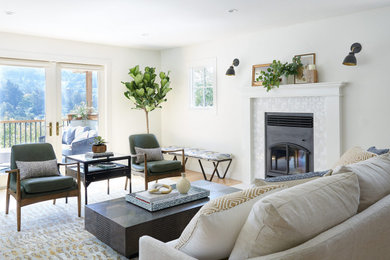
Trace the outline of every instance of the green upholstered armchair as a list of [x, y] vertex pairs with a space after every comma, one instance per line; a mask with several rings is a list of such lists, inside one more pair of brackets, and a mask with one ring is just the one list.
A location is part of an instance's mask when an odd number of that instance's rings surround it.
[[182, 152], [182, 161], [170, 160], [148, 161], [147, 155], [143, 153], [144, 159], [144, 163], [136, 163], [136, 159], [137, 155], [135, 149], [135, 147], [146, 149], [155, 148], [159, 148], [160, 146], [156, 138], [153, 134], [138, 134], [129, 136], [130, 150], [132, 158], [132, 169], [139, 172], [143, 172], [145, 180], [145, 190], [149, 189], [148, 188], [148, 182], [165, 178], [172, 177], [181, 176], [181, 172], [185, 172], [184, 155], [184, 149], [176, 150]]
[[32, 144], [23, 144], [11, 146], [11, 170], [7, 171], [8, 175], [6, 195], [6, 215], [9, 211], [9, 200], [11, 195], [16, 199], [17, 205], [17, 230], [20, 231], [21, 225], [21, 207], [38, 202], [54, 199], [54, 203], [56, 198], [70, 197], [74, 196], [78, 197], [78, 215], [80, 218], [81, 208], [80, 185], [80, 168], [79, 163], [72, 163], [66, 164], [58, 163], [57, 168], [58, 170], [60, 165], [68, 165], [77, 164], [77, 183], [72, 177], [59, 175], [55, 176], [28, 178], [21, 180], [20, 169], [17, 168], [16, 161], [29, 162], [47, 161], [56, 159], [55, 153], [51, 144], [45, 143], [36, 143]]

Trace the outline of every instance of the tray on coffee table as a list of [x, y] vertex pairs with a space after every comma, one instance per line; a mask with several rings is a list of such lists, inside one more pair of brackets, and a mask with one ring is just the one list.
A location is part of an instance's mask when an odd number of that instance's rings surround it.
[[[180, 194], [177, 196], [165, 199], [160, 200], [155, 202], [148, 203], [140, 199], [136, 198], [136, 193], [130, 193], [125, 196], [126, 201], [136, 205], [145, 209], [149, 211], [156, 211], [189, 202], [208, 197], [210, 195], [210, 191], [199, 187], [191, 186], [191, 187], [187, 194]], [[173, 184], [171, 189], [176, 190], [176, 184]]]

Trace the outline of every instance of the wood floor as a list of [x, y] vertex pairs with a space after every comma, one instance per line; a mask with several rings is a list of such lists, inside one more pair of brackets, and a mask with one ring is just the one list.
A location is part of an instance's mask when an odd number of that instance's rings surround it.
[[[225, 184], [223, 185], [231, 186], [239, 184], [241, 184], [241, 181], [236, 180], [227, 178], [223, 179], [220, 179], [216, 176], [215, 175], [212, 181], [216, 183]], [[199, 180], [204, 180], [203, 174], [202, 173], [188, 170], [186, 170], [186, 178], [191, 182]], [[172, 178], [168, 178], [173, 181], [178, 181], [181, 177], [174, 177]], [[207, 178], [209, 179], [210, 177], [211, 176], [206, 174]]]

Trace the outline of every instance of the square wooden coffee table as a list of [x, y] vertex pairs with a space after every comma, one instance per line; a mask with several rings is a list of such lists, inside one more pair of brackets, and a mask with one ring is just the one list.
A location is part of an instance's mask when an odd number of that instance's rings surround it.
[[210, 197], [203, 199], [179, 205], [169, 208], [154, 212], [150, 212], [142, 208], [128, 202], [123, 198], [116, 199], [88, 205], [85, 206], [85, 229], [102, 241], [124, 256], [129, 257], [138, 254], [138, 242], [140, 237], [144, 235], [148, 235], [164, 242], [167, 242], [178, 238], [186, 226], [199, 209], [210, 200], [234, 192], [239, 191], [239, 189], [207, 181], [201, 180], [190, 183], [191, 185], [196, 186], [210, 190]]

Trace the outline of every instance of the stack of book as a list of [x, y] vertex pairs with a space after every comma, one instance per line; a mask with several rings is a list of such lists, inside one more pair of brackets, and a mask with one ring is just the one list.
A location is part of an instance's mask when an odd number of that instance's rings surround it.
[[148, 192], [150, 191], [144, 191], [135, 193], [135, 198], [141, 201], [149, 204], [164, 200], [173, 198], [179, 195], [179, 192], [176, 190], [172, 190], [170, 193], [166, 194], [153, 194]]
[[91, 152], [87, 152], [86, 155], [86, 157], [93, 158], [107, 157], [115, 155], [113, 153], [113, 152], [96, 153]]

